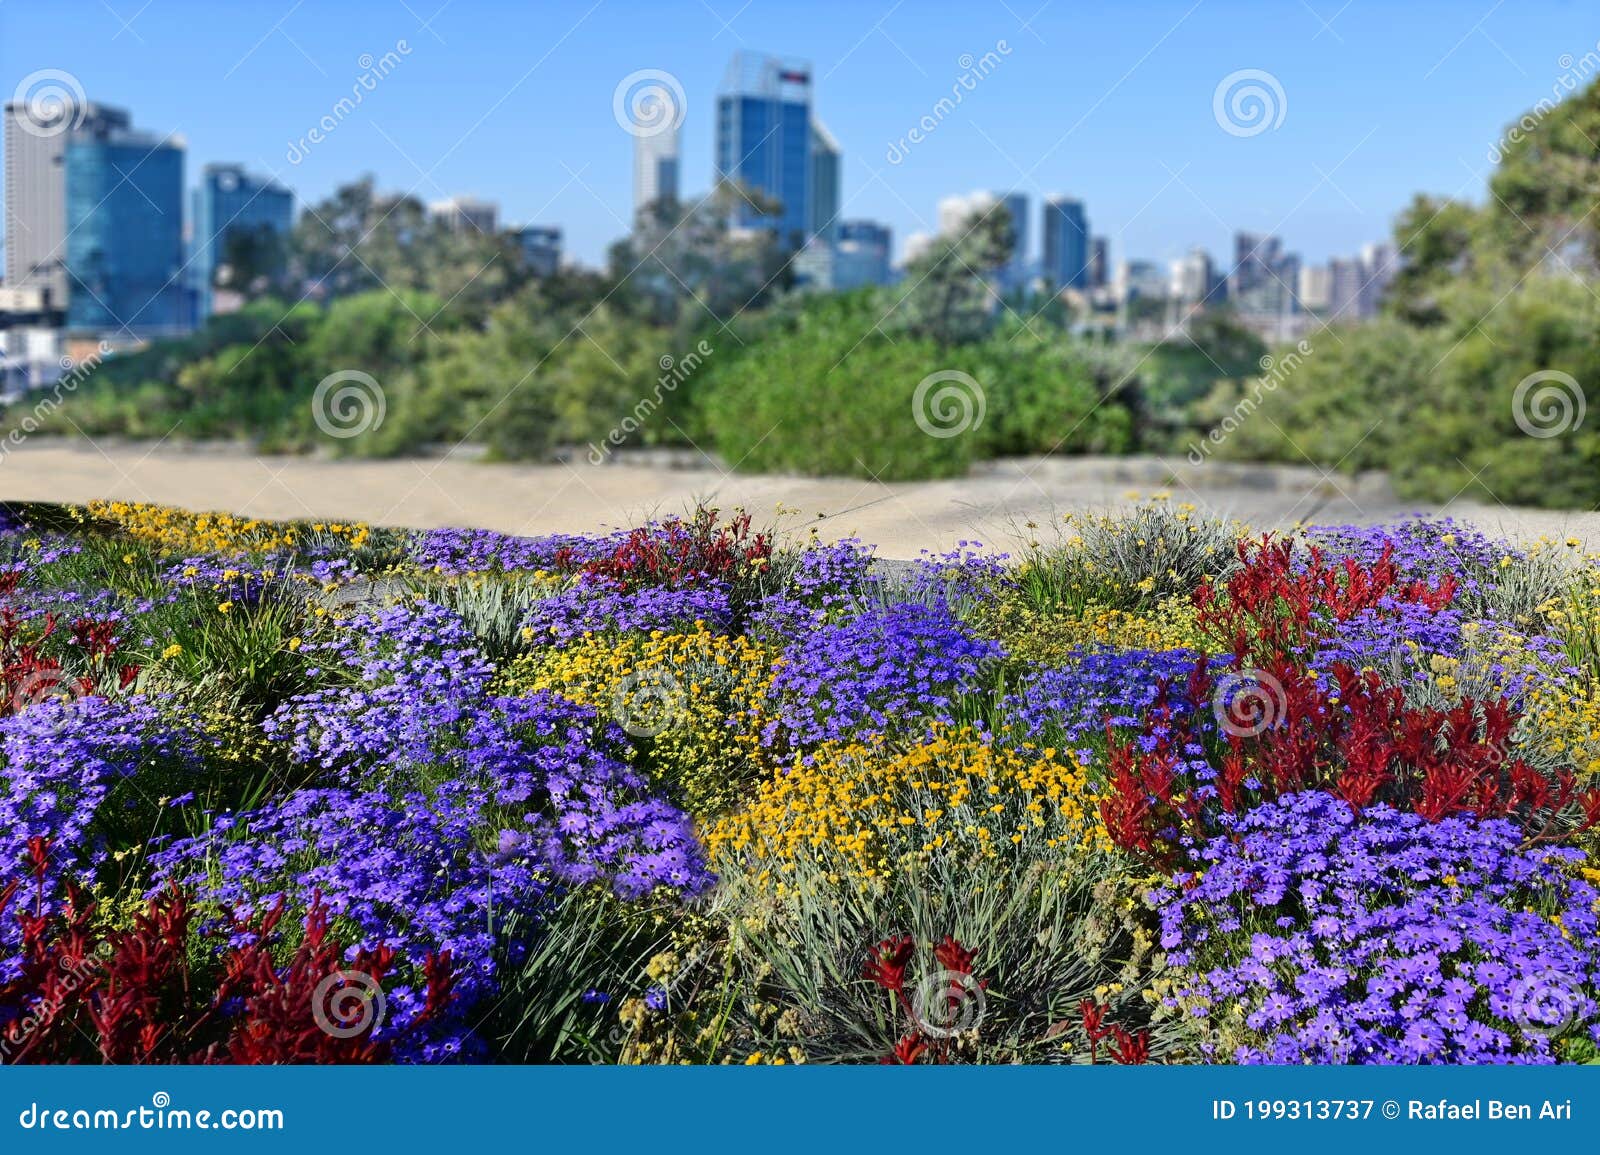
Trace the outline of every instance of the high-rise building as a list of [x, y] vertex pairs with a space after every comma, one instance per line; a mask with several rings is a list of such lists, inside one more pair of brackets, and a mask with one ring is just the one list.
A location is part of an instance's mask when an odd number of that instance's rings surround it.
[[1333, 276], [1331, 268], [1326, 265], [1305, 265], [1301, 270], [1297, 291], [1302, 307], [1310, 312], [1319, 314], [1326, 313], [1330, 308], [1333, 297]]
[[182, 332], [193, 326], [193, 303], [184, 257], [184, 143], [173, 136], [162, 138], [126, 127], [125, 123], [82, 126], [68, 134], [63, 156], [66, 230], [64, 248], [67, 279], [67, 328], [145, 337]]
[[[651, 123], [660, 126], [658, 131], [634, 135], [633, 200], [635, 219], [652, 205], [658, 203], [676, 203], [680, 198], [680, 129], [682, 110], [662, 106], [651, 113], [658, 118]], [[672, 93], [665, 91], [650, 98], [667, 102], [676, 100]]]
[[836, 239], [840, 201], [842, 152], [837, 142], [820, 121], [812, 119], [812, 203], [810, 235], [830, 245]]
[[1362, 317], [1376, 316], [1397, 271], [1397, 255], [1393, 245], [1385, 242], [1365, 245], [1361, 251], [1360, 261], [1363, 278], [1360, 297], [1360, 308]]
[[1085, 210], [1081, 201], [1062, 196], [1052, 196], [1045, 199], [1043, 210], [1043, 246], [1042, 265], [1044, 279], [1052, 291], [1068, 288], [1082, 290], [1089, 288], [1089, 231]]
[[1105, 288], [1110, 282], [1109, 242], [1105, 236], [1093, 236], [1090, 241], [1089, 260], [1089, 288]]
[[[237, 164], [206, 164], [193, 199], [191, 253], [189, 261], [198, 319], [212, 315], [219, 270], [234, 284], [244, 275], [282, 272], [288, 235], [293, 227], [294, 194], [269, 177], [252, 174]], [[249, 267], [244, 270], [232, 267], [241, 260]]]
[[1214, 287], [1214, 272], [1210, 256], [1204, 249], [1196, 247], [1183, 257], [1171, 262], [1170, 268], [1171, 274], [1169, 292], [1171, 296], [1181, 302], [1191, 304], [1203, 302], [1210, 296]]
[[102, 105], [65, 103], [46, 107], [29, 101], [14, 101], [4, 104], [4, 198], [7, 218], [5, 280], [10, 288], [41, 288], [48, 291], [52, 308], [63, 309], [68, 299], [65, 242], [68, 230], [66, 210], [65, 155], [68, 139], [74, 133], [130, 128], [130, 120], [127, 112]]
[[1024, 287], [1027, 281], [1028, 265], [1028, 234], [1027, 229], [1028, 199], [1026, 194], [1018, 192], [1001, 193], [985, 190], [976, 190], [968, 194], [948, 196], [940, 199], [937, 205], [938, 233], [948, 238], [959, 239], [972, 229], [977, 221], [991, 219], [997, 206], [1003, 205], [1010, 219], [1013, 236], [1011, 255], [997, 270], [996, 279], [999, 288], [1006, 290]]
[[731, 180], [777, 204], [769, 214], [744, 200], [735, 211], [734, 226], [772, 230], [786, 249], [799, 251], [811, 233], [815, 219], [813, 196], [813, 119], [811, 113], [811, 69], [808, 63], [741, 52], [734, 57], [717, 100], [715, 175], [718, 181]]
[[516, 231], [516, 238], [524, 260], [530, 272], [537, 277], [546, 277], [554, 275], [560, 267], [563, 249], [563, 230], [556, 226], [526, 226]]
[[1026, 193], [1012, 191], [997, 197], [1009, 211], [1014, 238], [1012, 256], [1002, 271], [1002, 287], [1011, 290], [1025, 288], [1028, 279], [1029, 259], [1028, 213], [1029, 203]]
[[1361, 263], [1358, 259], [1336, 258], [1329, 262], [1330, 280], [1330, 290], [1328, 310], [1331, 320], [1349, 323], [1361, 318], [1361, 302], [1364, 279]]
[[1142, 260], [1124, 260], [1119, 264], [1113, 287], [1117, 299], [1124, 302], [1135, 299], [1159, 300], [1165, 297], [1169, 290], [1169, 280], [1156, 263]]
[[1279, 238], [1274, 235], [1240, 232], [1235, 235], [1234, 263], [1228, 277], [1228, 297], [1240, 314], [1281, 315], [1294, 311], [1300, 264], [1299, 256], [1284, 252]]
[[475, 232], [492, 237], [498, 230], [498, 205], [494, 202], [481, 200], [473, 197], [451, 197], [429, 204], [430, 215], [453, 231], [460, 232]]
[[834, 288], [844, 290], [870, 285], [887, 285], [891, 278], [891, 258], [892, 234], [889, 226], [867, 220], [846, 220], [839, 222], [835, 244]]

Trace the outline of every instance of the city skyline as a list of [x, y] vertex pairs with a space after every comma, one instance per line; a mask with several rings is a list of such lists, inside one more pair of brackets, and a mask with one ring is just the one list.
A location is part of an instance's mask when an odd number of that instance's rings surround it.
[[[1163, 7], [1137, 29], [1109, 15], [1070, 21], [1052, 6], [1033, 16], [997, 7], [930, 22], [887, 11], [876, 26], [858, 9], [834, 6], [831, 20], [803, 21], [755, 6], [721, 26], [683, 11], [670, 35], [650, 8], [616, 3], [545, 9], [549, 25], [530, 31], [510, 9], [496, 19], [543, 45], [524, 62], [501, 60], [497, 75], [462, 75], [463, 58], [497, 59], [482, 18], [412, 16], [400, 5], [354, 5], [295, 24], [295, 14], [262, 15], [260, 42], [228, 57], [217, 30], [171, 26], [185, 5], [156, 5], [126, 28], [84, 6], [85, 36], [14, 8], [1, 11], [0, 64], [8, 81], [52, 64], [73, 73], [91, 100], [134, 109], [143, 127], [189, 138], [191, 174], [219, 160], [275, 177], [307, 204], [369, 170], [381, 186], [429, 201], [471, 195], [499, 203], [502, 221], [562, 227], [570, 255], [595, 265], [632, 215], [633, 143], [611, 116], [613, 88], [630, 72], [649, 65], [675, 76], [686, 94], [677, 180], [688, 197], [711, 183], [716, 88], [728, 57], [740, 49], [811, 58], [816, 74], [811, 107], [843, 152], [840, 217], [883, 222], [894, 234], [897, 261], [914, 233], [936, 231], [937, 200], [973, 187], [1019, 190], [1036, 206], [1056, 191], [1084, 202], [1117, 263], [1132, 257], [1166, 263], [1196, 247], [1226, 254], [1235, 231], [1278, 232], [1311, 264], [1388, 237], [1392, 217], [1417, 190], [1481, 198], [1489, 154], [1506, 123], [1549, 91], [1561, 56], [1588, 50], [1570, 8], [1551, 7], [1541, 22], [1488, 18], [1475, 32], [1472, 20], [1402, 16], [1395, 25], [1428, 24], [1407, 46], [1418, 84], [1378, 102], [1350, 69], [1388, 57], [1387, 40], [1360, 34], [1380, 14], [1360, 3], [1324, 17], [1259, 10], [1252, 26], [1240, 28], [1236, 4]], [[1281, 127], [1241, 140], [1212, 121], [1211, 91], [1230, 70], [1275, 66], [1288, 106]], [[316, 119], [290, 107], [327, 108], [351, 87], [341, 49], [360, 43], [383, 56], [389, 32], [408, 46], [346, 122], [293, 165], [284, 154]], [[973, 54], [999, 61], [991, 71], [976, 69], [967, 99], [895, 165], [884, 152], [932, 109]], [[199, 78], [223, 72], [205, 101], [178, 102], [146, 79], [183, 45]], [[1054, 47], [1094, 45], [1070, 78], [1049, 63]], [[1407, 118], [1435, 113], [1443, 104], [1453, 116], [1423, 140], [1405, 130]], [[1064, 95], [1046, 108], [1019, 108], [1043, 75]], [[276, 66], [296, 89], [261, 99], [262, 65]], [[445, 78], [463, 90], [441, 119], [436, 104]], [[1270, 47], [1274, 37], [1293, 37], [1294, 52]], [[420, 116], [422, 97], [432, 96], [435, 116]], [[559, 100], [550, 100], [550, 79], [565, 82]], [[1040, 240], [1037, 219], [1028, 222], [1035, 254]], [[223, 120], [237, 147], [217, 133]]]

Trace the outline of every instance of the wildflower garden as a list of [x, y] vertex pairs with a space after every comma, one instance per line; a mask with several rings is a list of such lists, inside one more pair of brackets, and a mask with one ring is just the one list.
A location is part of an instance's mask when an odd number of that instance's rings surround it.
[[856, 541], [783, 543], [746, 517], [702, 509], [613, 534], [529, 539], [465, 530], [410, 532], [341, 524], [271, 523], [124, 503], [7, 509], [0, 540], [0, 1061], [133, 1063], [1589, 1063], [1600, 1048], [1600, 567], [1565, 542], [1516, 549], [1446, 520], [1262, 534], [1157, 499], [1119, 516], [1077, 516], [1009, 558], [974, 546], [911, 563], [884, 563]]

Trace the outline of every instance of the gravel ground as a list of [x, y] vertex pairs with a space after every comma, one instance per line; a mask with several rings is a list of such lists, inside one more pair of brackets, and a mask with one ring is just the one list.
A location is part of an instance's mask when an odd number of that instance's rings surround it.
[[1447, 513], [1497, 535], [1525, 543], [1541, 536], [1574, 537], [1600, 552], [1600, 513], [1543, 511], [1454, 502], [1443, 508], [1399, 500], [1381, 475], [1335, 476], [1309, 468], [1226, 465], [1149, 457], [1020, 459], [987, 463], [962, 480], [887, 484], [851, 479], [728, 475], [702, 459], [698, 468], [677, 468], [658, 455], [645, 464], [489, 465], [454, 457], [359, 462], [255, 455], [241, 448], [52, 440], [34, 437], [0, 457], [0, 500], [81, 502], [98, 497], [147, 501], [261, 517], [354, 520], [409, 527], [470, 526], [521, 534], [607, 530], [710, 500], [726, 508], [740, 506], [798, 536], [813, 526], [827, 538], [858, 536], [889, 558], [913, 558], [924, 549], [944, 551], [967, 539], [1006, 549], [1034, 534], [1048, 540], [1064, 513], [1114, 509], [1158, 491], [1264, 530], [1300, 523], [1375, 523], [1418, 513]]

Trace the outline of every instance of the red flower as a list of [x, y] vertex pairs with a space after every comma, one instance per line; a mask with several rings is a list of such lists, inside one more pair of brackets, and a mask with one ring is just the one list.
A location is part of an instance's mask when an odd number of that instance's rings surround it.
[[934, 946], [934, 957], [944, 969], [968, 977], [973, 973], [974, 953], [950, 935], [946, 935], [941, 941]]
[[1080, 1001], [1079, 1012], [1083, 1020], [1085, 1033], [1092, 1043], [1096, 1043], [1105, 1037], [1109, 1032], [1103, 1023], [1109, 1007], [1088, 999]]
[[1149, 1053], [1148, 1033], [1141, 1031], [1136, 1035], [1132, 1034], [1119, 1025], [1113, 1025], [1111, 1029], [1113, 1040], [1111, 1054], [1117, 1063], [1125, 1065], [1142, 1065], [1148, 1061]]
[[898, 1041], [891, 1055], [882, 1061], [883, 1065], [915, 1065], [926, 1049], [926, 1044], [914, 1033], [905, 1036]]
[[887, 990], [903, 994], [904, 973], [913, 953], [914, 945], [910, 935], [883, 940], [873, 950], [864, 968], [863, 976]]

